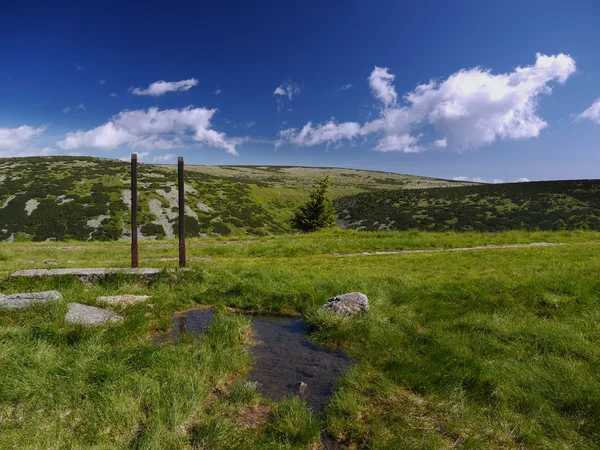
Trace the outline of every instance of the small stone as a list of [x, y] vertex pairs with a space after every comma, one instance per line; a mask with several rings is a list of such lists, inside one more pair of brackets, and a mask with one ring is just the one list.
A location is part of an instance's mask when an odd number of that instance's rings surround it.
[[308, 384], [304, 382], [300, 381], [299, 383], [296, 383], [296, 387], [297, 391], [298, 394], [303, 395], [306, 391], [308, 387]]
[[331, 311], [339, 315], [346, 316], [351, 316], [360, 313], [360, 312], [369, 310], [369, 305], [367, 296], [359, 292], [353, 292], [340, 295], [329, 299], [321, 308], [327, 310]]
[[110, 310], [94, 307], [76, 303], [70, 303], [68, 306], [68, 311], [65, 318], [66, 318], [67, 322], [74, 324], [93, 325], [100, 325], [107, 322], [117, 322], [123, 320], [123, 317]]
[[25, 308], [34, 303], [46, 303], [52, 301], [59, 300], [63, 298], [61, 294], [54, 290], [46, 291], [34, 293], [21, 293], [8, 295], [8, 296], [0, 294], [0, 307], [15, 309]]
[[133, 295], [125, 294], [127, 295], [105, 296], [101, 296], [97, 297], [97, 300], [112, 306], [122, 306], [124, 307], [132, 305], [136, 303], [143, 302], [149, 299], [149, 296]]

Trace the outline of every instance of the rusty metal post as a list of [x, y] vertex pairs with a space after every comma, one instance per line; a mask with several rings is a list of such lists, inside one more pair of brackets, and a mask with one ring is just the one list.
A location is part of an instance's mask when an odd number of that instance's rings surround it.
[[186, 263], [185, 227], [184, 221], [185, 213], [185, 197], [184, 174], [184, 161], [183, 157], [178, 157], [178, 183], [179, 205], [179, 267], [185, 267]]
[[137, 187], [137, 154], [132, 154], [131, 157], [131, 268], [138, 268], [138, 238], [137, 231], [138, 227], [137, 214], [138, 210]]

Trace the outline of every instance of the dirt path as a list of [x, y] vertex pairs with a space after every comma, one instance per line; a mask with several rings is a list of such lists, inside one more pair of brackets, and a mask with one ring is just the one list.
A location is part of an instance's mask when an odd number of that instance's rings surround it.
[[397, 254], [426, 253], [446, 252], [467, 251], [494, 249], [526, 248], [561, 246], [579, 244], [587, 245], [594, 244], [593, 242], [579, 243], [574, 243], [572, 244], [564, 243], [535, 242], [537, 243], [521, 244], [493, 245], [458, 248], [446, 248], [407, 250], [385, 251], [367, 252], [342, 254], [340, 253], [335, 253], [332, 255], [339, 257], [364, 256], [388, 255]]

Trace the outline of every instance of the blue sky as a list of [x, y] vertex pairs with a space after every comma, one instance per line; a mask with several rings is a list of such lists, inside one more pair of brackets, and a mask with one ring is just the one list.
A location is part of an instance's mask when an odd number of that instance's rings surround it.
[[499, 2], [463, 1], [375, 2], [260, 2], [259, 6], [244, 2], [135, 3], [103, 2], [101, 7], [81, 2], [13, 2], [3, 4], [0, 15], [0, 156], [47, 154], [76, 154], [121, 158], [137, 151], [144, 162], [175, 162], [175, 155], [184, 156], [188, 164], [271, 164], [344, 167], [381, 170], [438, 177], [492, 180], [597, 178], [600, 165], [600, 3], [593, 1], [507, 1]]

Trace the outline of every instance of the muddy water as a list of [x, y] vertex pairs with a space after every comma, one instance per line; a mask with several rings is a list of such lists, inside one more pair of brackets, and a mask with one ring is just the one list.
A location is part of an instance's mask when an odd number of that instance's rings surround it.
[[213, 312], [209, 309], [199, 309], [185, 312], [185, 313], [175, 315], [173, 318], [173, 325], [171, 333], [171, 339], [175, 342], [179, 340], [180, 333], [191, 333], [202, 334], [211, 324], [213, 317]]
[[299, 382], [307, 383], [301, 395], [314, 410], [323, 412], [327, 402], [332, 394], [336, 379], [351, 366], [351, 362], [343, 353], [331, 351], [310, 342], [307, 338], [306, 322], [299, 318], [269, 317], [258, 317], [253, 322], [253, 330], [260, 343], [250, 348], [256, 363], [248, 379], [260, 383], [260, 390], [262, 394], [276, 401], [287, 395], [299, 394]]

